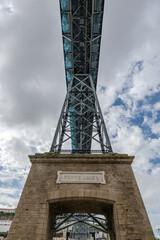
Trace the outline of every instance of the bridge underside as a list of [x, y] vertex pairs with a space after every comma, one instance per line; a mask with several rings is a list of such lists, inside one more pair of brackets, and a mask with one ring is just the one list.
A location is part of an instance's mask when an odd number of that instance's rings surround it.
[[96, 87], [97, 84], [97, 79], [99, 59], [100, 45], [101, 39], [102, 25], [104, 2], [104, 0], [82, 0], [78, 1], [72, 0], [71, 1], [67, 0], [60, 0], [61, 19], [62, 27], [62, 32], [64, 51], [64, 56], [66, 75], [66, 82], [67, 86], [71, 80], [71, 76], [75, 74], [91, 74], [92, 78]]
[[[73, 152], [86, 153], [90, 153], [91, 151], [92, 140], [98, 135], [96, 140], [99, 144], [101, 151], [104, 153], [112, 151], [106, 129], [102, 130], [101, 124], [104, 124], [99, 108], [96, 109], [96, 91], [98, 71], [101, 38], [103, 14], [104, 0], [60, 0], [61, 21], [62, 27], [62, 33], [64, 54], [64, 58], [66, 79], [66, 83], [68, 94], [68, 106], [65, 105], [60, 121], [61, 121], [61, 127], [57, 130], [59, 133], [59, 143], [57, 143], [55, 139], [50, 151], [54, 152], [61, 152], [63, 142], [64, 143], [70, 138]], [[68, 136], [68, 139], [64, 138], [64, 136]], [[101, 123], [98, 123], [100, 118]], [[95, 132], [95, 127], [96, 129], [96, 135]], [[93, 84], [92, 87], [91, 80]]]

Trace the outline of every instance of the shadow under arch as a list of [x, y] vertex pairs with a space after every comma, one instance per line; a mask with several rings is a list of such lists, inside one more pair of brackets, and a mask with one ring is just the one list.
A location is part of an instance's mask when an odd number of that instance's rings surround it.
[[106, 219], [106, 224], [108, 225], [109, 231], [110, 240], [116, 240], [115, 230], [114, 211], [114, 201], [106, 200], [99, 198], [89, 198], [91, 197], [85, 198], [77, 197], [73, 197], [71, 198], [61, 198], [54, 200], [52, 200], [48, 201], [49, 208], [48, 209], [49, 213], [48, 214], [48, 227], [46, 236], [46, 240], [52, 240], [54, 231], [54, 227], [56, 220], [56, 216], [58, 215], [70, 213], [92, 213], [97, 214], [104, 215]]

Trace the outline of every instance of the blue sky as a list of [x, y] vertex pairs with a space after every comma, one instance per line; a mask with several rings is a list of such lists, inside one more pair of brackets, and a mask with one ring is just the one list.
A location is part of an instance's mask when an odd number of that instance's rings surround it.
[[[16, 207], [27, 176], [30, 168], [28, 155], [37, 152], [44, 152], [49, 151], [55, 129], [66, 92], [62, 42], [61, 37], [59, 6], [58, 1], [29, 0], [25, 1], [17, 0], [0, 0], [0, 7], [0, 114], [0, 190], [1, 194], [0, 207]], [[135, 156], [133, 168], [149, 217], [154, 230], [160, 226], [160, 150], [160, 52], [160, 33], [159, 29], [160, 23], [160, 0], [154, 0], [133, 0], [106, 0], [103, 25], [103, 29], [97, 92], [114, 152], [123, 153]]]

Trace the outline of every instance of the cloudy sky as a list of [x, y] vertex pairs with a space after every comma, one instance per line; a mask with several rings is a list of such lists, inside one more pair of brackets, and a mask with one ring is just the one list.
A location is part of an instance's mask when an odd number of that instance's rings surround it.
[[[0, 0], [0, 134], [0, 190], [1, 194], [0, 207], [16, 207], [30, 167], [28, 155], [37, 152], [44, 152], [49, 151], [56, 125], [66, 92], [65, 81], [61, 32], [60, 22], [59, 1], [51, 0]], [[135, 156], [133, 168], [153, 229], [160, 227], [160, 146], [160, 43], [160, 0], [106, 0], [105, 8], [98, 83], [97, 91], [114, 152], [131, 154]]]

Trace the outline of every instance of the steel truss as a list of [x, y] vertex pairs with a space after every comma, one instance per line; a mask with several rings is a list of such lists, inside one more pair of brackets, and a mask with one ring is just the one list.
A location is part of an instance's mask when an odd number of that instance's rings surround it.
[[67, 236], [68, 238], [69, 234], [72, 234], [72, 239], [81, 239], [85, 240], [89, 239], [89, 235], [92, 234], [95, 236], [95, 232], [103, 232], [108, 234], [109, 228], [108, 223], [107, 225], [106, 220], [103, 216], [91, 213], [69, 213], [67, 214], [58, 216], [60, 215], [57, 215], [56, 217], [56, 221], [54, 227], [54, 235], [58, 232], [63, 231], [61, 230], [67, 229]]
[[[102, 27], [104, 4], [104, 0], [60, 0], [61, 21], [63, 44], [66, 79], [67, 93], [54, 137], [50, 151], [56, 153], [69, 152], [69, 149], [63, 149], [69, 139], [72, 147], [72, 153], [90, 153], [95, 150], [99, 150], [103, 153], [112, 152], [111, 146], [98, 100], [96, 93], [97, 80], [100, 48]], [[99, 144], [100, 148], [95, 147], [95, 142]]]
[[91, 153], [91, 148], [92, 140], [96, 142], [100, 145], [102, 153], [112, 152], [112, 150], [110, 142], [106, 128], [101, 110], [97, 96], [94, 83], [90, 74], [74, 74], [69, 85], [58, 123], [55, 133], [50, 152], [61, 153], [62, 146], [66, 141], [71, 140], [72, 146], [72, 153]]

